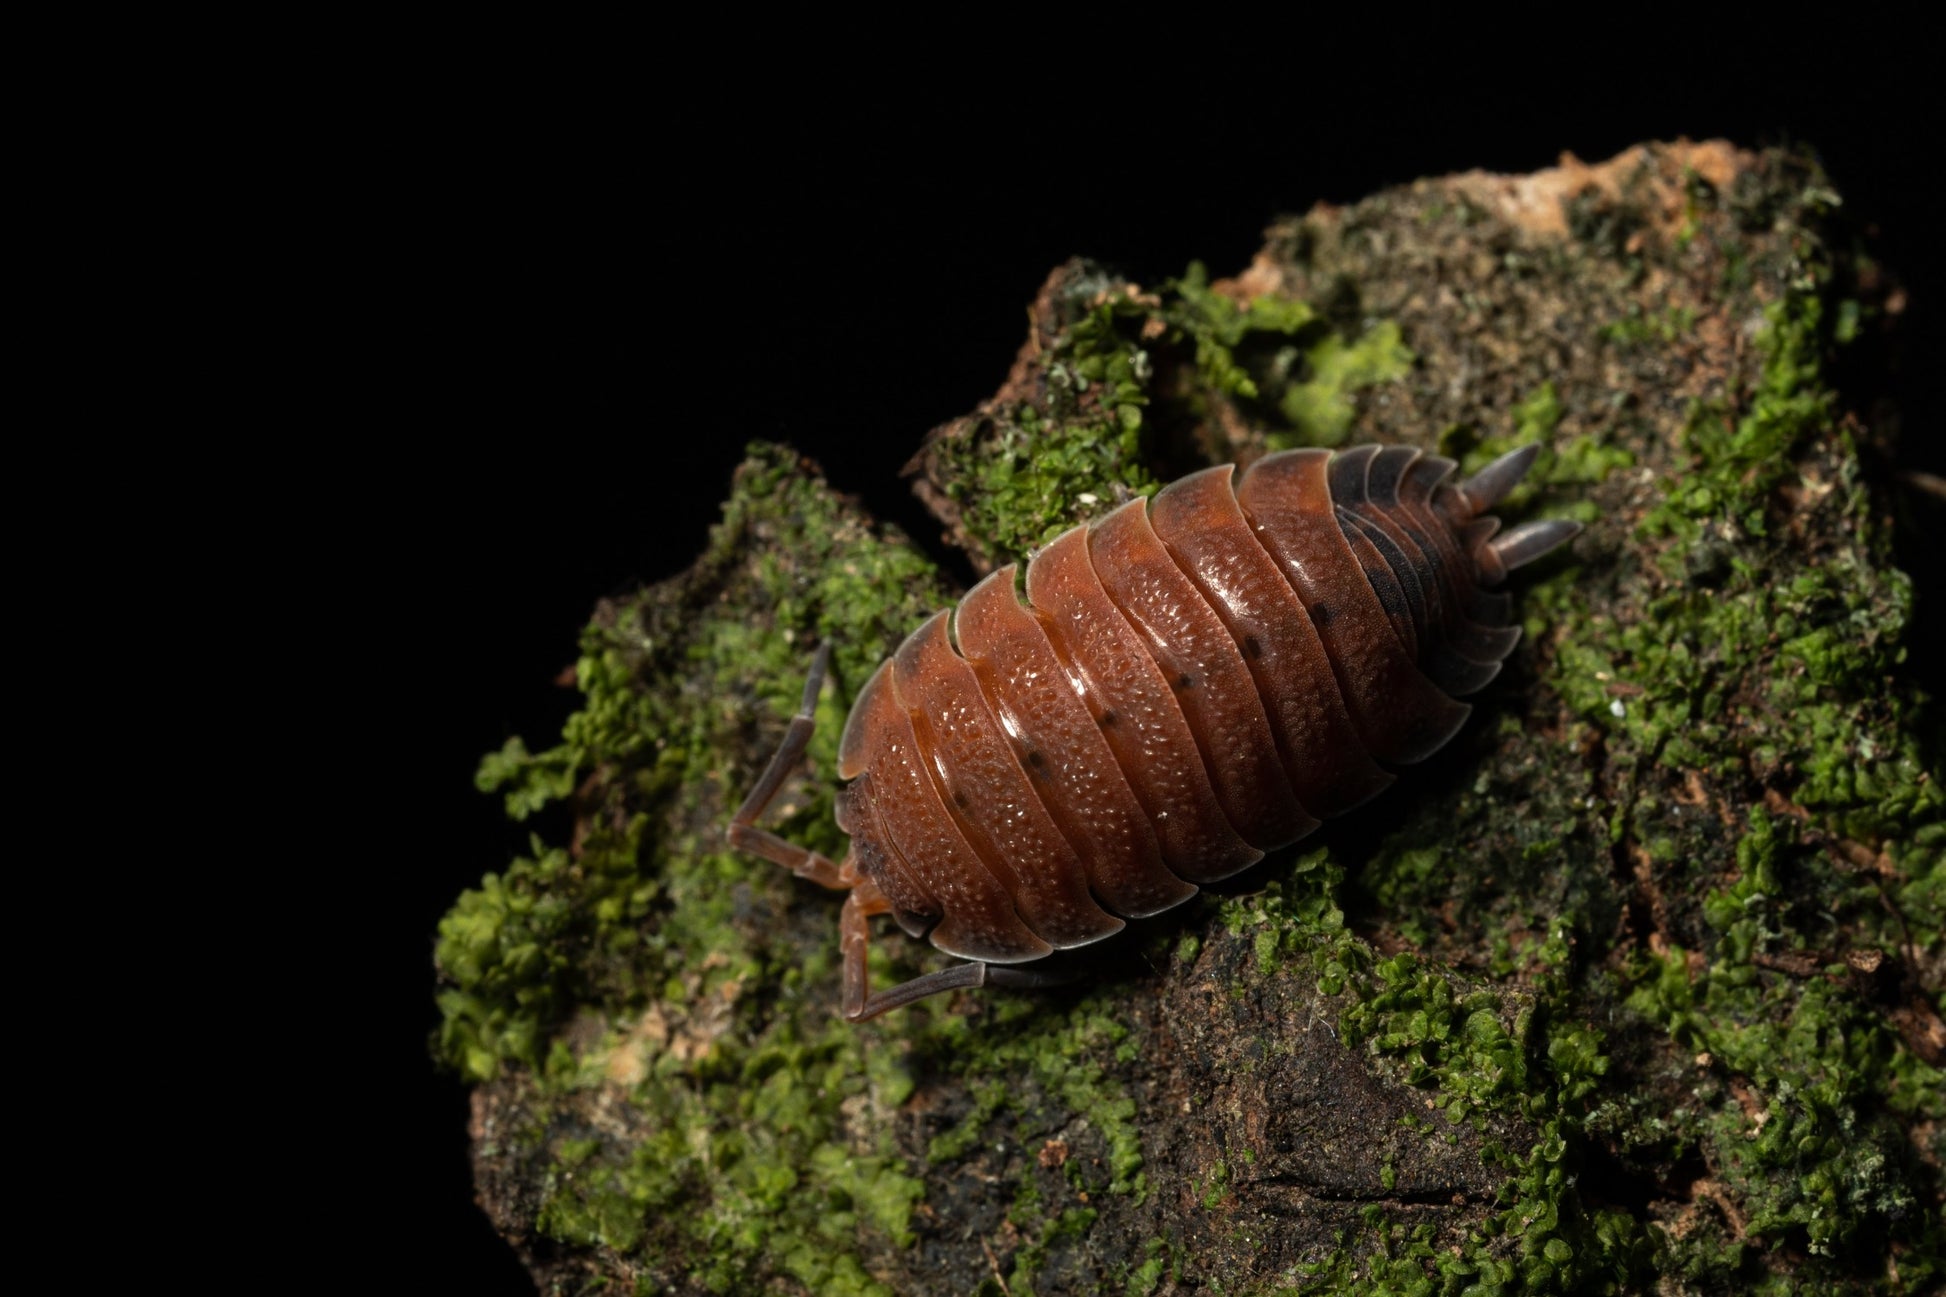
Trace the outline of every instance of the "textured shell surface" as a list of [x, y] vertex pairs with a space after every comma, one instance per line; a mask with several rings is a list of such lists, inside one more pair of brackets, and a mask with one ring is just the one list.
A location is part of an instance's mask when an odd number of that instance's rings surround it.
[[[1295, 450], [1199, 471], [1058, 536], [1024, 566], [1004, 566], [915, 630], [858, 692], [840, 741], [838, 823], [851, 837], [851, 853], [838, 865], [755, 828], [755, 820], [808, 740], [823, 652], [790, 736], [732, 824], [731, 840], [849, 896], [843, 920], [847, 1016], [860, 1019], [949, 987], [1037, 980], [1015, 966], [1110, 937], [1132, 919], [1163, 912], [1386, 790], [1397, 768], [1424, 760], [1451, 739], [1471, 710], [1457, 699], [1486, 686], [1519, 639], [1508, 596], [1492, 587], [1580, 530], [1572, 521], [1533, 521], [1504, 534], [1485, 511], [1527, 472], [1537, 448], [1518, 449], [1458, 483], [1452, 461], [1404, 447], [1362, 446], [1347, 451]], [[968, 964], [871, 996], [865, 982], [866, 919], [878, 913]]]
[[1338, 454], [1304, 449], [1267, 456], [1239, 476], [1231, 464], [1200, 471], [1060, 536], [1028, 562], [1021, 601], [1015, 566], [1003, 567], [916, 630], [860, 691], [841, 742], [842, 822], [904, 929], [961, 958], [1009, 964], [1099, 940], [1136, 918], [1166, 909], [1381, 792], [1394, 778], [1385, 767], [1423, 761], [1458, 730], [1470, 708], [1454, 700], [1490, 682], [1518, 639], [1506, 596], [1482, 588], [1574, 533], [1573, 523], [1543, 523], [1493, 541], [1497, 525], [1478, 514], [1524, 472], [1532, 452], [1520, 452], [1467, 484], [1448, 484], [1453, 463], [1406, 448], [1366, 446]]

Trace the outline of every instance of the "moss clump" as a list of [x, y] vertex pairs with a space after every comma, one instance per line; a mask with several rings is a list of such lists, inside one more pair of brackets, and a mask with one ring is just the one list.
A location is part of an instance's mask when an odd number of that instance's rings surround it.
[[1114, 997], [1091, 995], [1062, 1014], [1024, 997], [1005, 1000], [983, 1021], [952, 1017], [935, 1022], [923, 1043], [926, 1051], [946, 1073], [972, 1088], [976, 1102], [959, 1124], [930, 1143], [929, 1156], [938, 1163], [955, 1161], [980, 1142], [995, 1115], [1004, 1110], [1031, 1113], [1035, 1128], [1054, 1128], [1074, 1113], [1098, 1130], [1106, 1146], [1105, 1178], [1083, 1181], [1088, 1190], [1140, 1196], [1145, 1192], [1144, 1159], [1134, 1100], [1111, 1074], [1111, 1064], [1133, 1058], [1138, 1038], [1116, 1017]]
[[[1658, 541], [1653, 593], [1628, 619], [1597, 611], [1563, 579], [1550, 582], [1532, 598], [1544, 622], [1576, 627], [1558, 646], [1562, 698], [1642, 784], [1649, 765], [1676, 776], [1695, 770], [1725, 781], [1754, 780], [1837, 841], [1880, 844], [1900, 869], [1893, 883], [1898, 912], [1929, 935], [1941, 927], [1935, 872], [1946, 829], [1946, 798], [1923, 744], [1929, 703], [1901, 683], [1911, 611], [1911, 583], [1887, 561], [1887, 540], [1859, 474], [1849, 431], [1831, 414], [1835, 398], [1821, 383], [1822, 311], [1808, 290], [1774, 303], [1756, 340], [1762, 376], [1743, 403], [1700, 403], [1690, 418], [1687, 444], [1693, 457], [1678, 488], [1663, 494], [1637, 527], [1641, 541]], [[1879, 882], [1838, 871], [1821, 881], [1844, 898], [1840, 908], [1889, 952], [1902, 937], [1879, 896]], [[1827, 531], [1833, 539], [1807, 562], [1781, 563], [1767, 537], [1779, 528]], [[1630, 814], [1652, 852], [1660, 839], [1654, 797], [1637, 795]], [[1619, 836], [1632, 827], [1618, 816], [1612, 831]]]
[[[1719, 1173], [1744, 1214], [1740, 1234], [1757, 1245], [1801, 1238], [1812, 1255], [1837, 1260], [1859, 1245], [1861, 1232], [1881, 1233], [1919, 1208], [1911, 1185], [1903, 1129], [1873, 1109], [1886, 1097], [1928, 1119], [1938, 1120], [1943, 1078], [1936, 1069], [1900, 1055], [1893, 1032], [1851, 996], [1820, 977], [1792, 995], [1763, 986], [1754, 966], [1723, 958], [1692, 977], [1686, 952], [1673, 948], [1666, 958], [1642, 966], [1629, 1006], [1665, 1025], [1686, 1047], [1710, 1058], [1709, 1073], [1696, 1089], [1697, 1107], [1679, 1113], [1661, 1134], [1694, 1143]], [[1734, 1279], [1742, 1259], [1728, 1258], [1721, 1279]], [[1714, 1074], [1718, 1065], [1740, 1085], [1727, 1084]], [[1894, 1064], [1903, 1072], [1891, 1094]]]
[[947, 496], [961, 506], [964, 531], [990, 555], [1018, 559], [1108, 503], [1130, 495], [1152, 493], [1158, 485], [1145, 463], [1141, 436], [1153, 378], [1151, 356], [1136, 340], [1147, 309], [1136, 297], [1111, 293], [1085, 310], [1072, 300], [1076, 313], [1059, 332], [1044, 362], [1040, 399], [1016, 404], [989, 422], [978, 437], [950, 441]]
[[[1862, 425], [1844, 416], [1827, 367], [1868, 311], [1833, 303], [1844, 277], [1818, 232], [1830, 204], [1816, 177], [1775, 170], [1766, 240], [1701, 210], [1674, 244], [1636, 236], [1644, 220], [1591, 193], [1580, 209], [1589, 255], [1615, 261], [1617, 284], [1642, 283], [1645, 261], [1680, 290], [1606, 317], [1585, 287], [1602, 276], [1579, 252], [1561, 258], [1580, 280], [1553, 355], [1599, 354], [1603, 373], [1505, 380], [1492, 417], [1449, 418], [1440, 447], [1470, 471], [1515, 445], [1538, 441], [1544, 453], [1503, 514], [1581, 517], [1591, 534], [1519, 593], [1541, 676], [1503, 697], [1500, 723], [1461, 735], [1445, 788], [1374, 839], [1344, 902], [1356, 931], [1408, 946], [1375, 996], [1361, 993], [1339, 1022], [1471, 1120], [1510, 1102], [1560, 1141], [1562, 1166], [1596, 1184], [1623, 1172], [1677, 1188], [1628, 1211], [1581, 1207], [1548, 1187], [1546, 1159], [1508, 1163], [1510, 1201], [1566, 1230], [1513, 1257], [1477, 1236], [1460, 1249], [1486, 1290], [1600, 1291], [1660, 1277], [1675, 1290], [1923, 1291], [1940, 1280], [1938, 1068], [1927, 1060], [1942, 998], [1936, 985], [1945, 833], [1936, 711], [1904, 675], [1913, 593], [1890, 560], [1887, 529], [1858, 464]], [[1458, 1291], [1448, 1239], [1420, 1235], [1393, 1215], [1349, 1236], [1342, 1256], [1316, 1269], [1305, 1288]], [[1293, 287], [1370, 270], [1311, 233], [1292, 240]], [[1701, 383], [1691, 365], [1731, 321], [1750, 344], [1717, 383]], [[1433, 371], [1469, 353], [1419, 317], [1406, 331]], [[1528, 991], [1536, 996], [1525, 1049], [1508, 1015]], [[1650, 380], [1602, 391], [1633, 368]], [[1536, 1070], [1535, 1059], [1560, 1055], [1564, 1071]]]
[[1301, 446], [1337, 447], [1348, 441], [1354, 412], [1353, 393], [1399, 378], [1408, 372], [1415, 357], [1403, 342], [1398, 324], [1383, 320], [1352, 341], [1330, 331], [1297, 352], [1303, 363], [1298, 376], [1285, 383], [1278, 408], [1291, 430], [1274, 433], [1267, 442], [1274, 449]]
[[[1148, 1025], [1127, 1019], [1122, 995], [1094, 993], [1063, 1005], [1026, 997], [997, 997], [963, 1016], [937, 1015], [914, 1043], [914, 1063], [925, 1070], [948, 1111], [931, 1128], [926, 1154], [934, 1185], [988, 1184], [1011, 1195], [996, 1223], [1000, 1235], [986, 1264], [1005, 1276], [1004, 1291], [1014, 1293], [1088, 1291], [1109, 1280], [1114, 1251], [1101, 1255], [1094, 1230], [1104, 1211], [1140, 1211], [1148, 1196], [1142, 1128], [1135, 1098], [1119, 1073], [1143, 1054]], [[954, 1214], [960, 1237], [993, 1210], [991, 1202], [956, 1188], [938, 1210]], [[983, 1282], [978, 1291], [1003, 1292], [998, 1278]], [[998, 1259], [1011, 1250], [1011, 1265], [1001, 1271]]]
[[1147, 1241], [1145, 1259], [1131, 1270], [1126, 1280], [1124, 1291], [1127, 1297], [1151, 1297], [1166, 1274], [1171, 1273], [1170, 1250], [1166, 1240], [1156, 1236]]
[[1821, 360], [1825, 338], [1821, 300], [1814, 292], [1792, 292], [1764, 308], [1764, 328], [1757, 334], [1756, 349], [1762, 360], [1760, 381], [1734, 413], [1721, 401], [1696, 403], [1684, 439], [1694, 458], [1679, 491], [1672, 492], [1644, 518], [1639, 530], [1645, 539], [1667, 533], [1692, 542], [1702, 537], [1706, 521], [1732, 522], [1754, 537], [1766, 534], [1771, 492], [1794, 471], [1793, 452], [1806, 437], [1831, 426], [1835, 395], [1822, 383]]
[[[1585, 1206], [1575, 1186], [1583, 1158], [1582, 1121], [1609, 1068], [1600, 1033], [1574, 1016], [1575, 995], [1570, 978], [1570, 923], [1559, 925], [1540, 950], [1543, 971], [1517, 990], [1468, 981], [1408, 950], [1383, 958], [1346, 929], [1340, 899], [1345, 870], [1323, 849], [1299, 857], [1287, 876], [1256, 896], [1226, 905], [1223, 917], [1233, 933], [1251, 931], [1259, 960], [1267, 949], [1317, 979], [1318, 993], [1337, 999], [1339, 1039], [1395, 1069], [1400, 1082], [1427, 1093], [1434, 1121], [1411, 1123], [1420, 1138], [1435, 1139], [1462, 1123], [1486, 1134], [1491, 1113], [1515, 1116], [1532, 1135], [1521, 1147], [1488, 1138], [1481, 1156], [1499, 1175], [1493, 1210], [1459, 1239], [1441, 1239], [1433, 1225], [1406, 1227], [1390, 1221], [1378, 1205], [1367, 1209], [1366, 1230], [1328, 1258], [1299, 1266], [1300, 1291], [1355, 1293], [1482, 1291], [1553, 1293], [1619, 1291], [1653, 1273], [1655, 1238], [1625, 1211]], [[1381, 1184], [1396, 1187], [1396, 1169], [1381, 1171]]]
[[1083, 261], [1059, 271], [1040, 298], [1031, 381], [1013, 383], [975, 419], [931, 443], [927, 475], [957, 511], [959, 534], [980, 557], [993, 564], [1022, 558], [1058, 534], [1132, 495], [1151, 494], [1159, 484], [1150, 466], [1190, 429], [1223, 417], [1244, 418], [1271, 427], [1270, 445], [1338, 445], [1347, 436], [1359, 391], [1399, 378], [1414, 361], [1395, 324], [1380, 320], [1349, 336], [1305, 303], [1265, 294], [1246, 298], [1213, 289], [1200, 263], [1152, 295]]
[[[889, 646], [948, 596], [933, 566], [903, 540], [868, 528], [782, 448], [756, 444], [702, 560], [684, 585], [604, 606], [584, 633], [574, 676], [584, 699], [556, 746], [532, 755], [517, 737], [481, 762], [481, 789], [503, 793], [511, 817], [523, 820], [582, 785], [576, 808], [580, 833], [572, 849], [531, 838], [531, 853], [464, 894], [441, 924], [436, 956], [444, 981], [440, 1054], [474, 1080], [491, 1080], [508, 1061], [537, 1067], [550, 1034], [572, 1008], [626, 1017], [709, 961], [703, 994], [756, 977], [766, 952], [732, 921], [736, 889], [758, 882], [784, 893], [776, 867], [719, 850], [720, 825], [697, 814], [718, 809], [726, 785], [746, 778], [723, 762], [764, 719], [794, 711], [813, 645], [824, 639], [834, 644], [834, 676], [847, 688], [861, 683]], [[813, 845], [840, 846], [830, 814], [830, 782], [809, 780], [786, 802], [798, 808], [791, 824]], [[821, 703], [811, 768], [832, 770], [844, 703], [833, 691]], [[644, 686], [688, 661], [708, 664], [705, 677], [679, 691]], [[712, 607], [733, 583], [764, 615]]]
[[1303, 301], [1261, 294], [1244, 300], [1210, 289], [1203, 265], [1193, 262], [1187, 274], [1169, 287], [1180, 307], [1170, 318], [1196, 343], [1195, 367], [1211, 393], [1234, 398], [1251, 420], [1268, 428], [1267, 445], [1274, 449], [1302, 446], [1336, 447], [1346, 442], [1355, 412], [1355, 393], [1405, 376], [1415, 360], [1395, 322], [1381, 319], [1349, 335]]
[[1639, 308], [1632, 310], [1624, 317], [1602, 326], [1596, 335], [1600, 340], [1614, 346], [1629, 348], [1673, 345], [1686, 337], [1696, 324], [1697, 314], [1693, 307], [1669, 307], [1653, 314], [1645, 314]]
[[[777, 1271], [821, 1292], [885, 1292], [858, 1257], [860, 1236], [905, 1244], [919, 1187], [884, 1127], [853, 1129], [844, 1116], [848, 1103], [889, 1111], [912, 1089], [898, 1039], [844, 1025], [826, 993], [836, 969], [835, 907], [806, 904], [802, 937], [776, 921], [799, 892], [783, 870], [724, 850], [719, 817], [751, 772], [725, 765], [725, 754], [747, 750], [754, 729], [794, 710], [813, 644], [831, 640], [840, 688], [855, 688], [899, 635], [947, 596], [930, 564], [898, 537], [866, 526], [787, 450], [755, 444], [705, 556], [687, 579], [602, 608], [584, 635], [575, 677], [585, 699], [554, 748], [531, 755], [517, 739], [481, 763], [481, 787], [504, 793], [511, 816], [523, 820], [575, 789], [576, 835], [568, 846], [533, 837], [530, 852], [464, 895], [439, 927], [441, 1056], [476, 1082], [510, 1076], [524, 1117], [511, 1139], [548, 1167], [533, 1227], [537, 1235], [604, 1254], [620, 1274], [686, 1273], [708, 1291], [738, 1291]], [[807, 777], [782, 799], [788, 832], [835, 849], [830, 778]], [[827, 696], [808, 764], [814, 773], [832, 770], [843, 699]], [[628, 1119], [586, 1129], [604, 1094], [617, 1094]]]
[[[840, 1021], [805, 1039], [789, 1023], [772, 1024], [752, 1047], [727, 1034], [693, 1065], [664, 1054], [628, 1092], [628, 1101], [643, 1106], [632, 1141], [556, 1138], [538, 1221], [539, 1232], [560, 1242], [653, 1263], [662, 1249], [681, 1247], [689, 1279], [709, 1292], [739, 1292], [770, 1270], [789, 1274], [814, 1292], [891, 1293], [869, 1275], [856, 1252], [861, 1231], [875, 1233], [895, 1245], [911, 1244], [910, 1214], [923, 1192], [885, 1133], [862, 1149], [846, 1137], [840, 1114], [847, 1099], [865, 1099], [878, 1111], [897, 1107], [911, 1081], [870, 1067], [857, 1034]], [[548, 1099], [566, 1100], [613, 1083], [613, 1069], [634, 1045], [612, 1038], [579, 1057], [565, 1047], [540, 1084]]]

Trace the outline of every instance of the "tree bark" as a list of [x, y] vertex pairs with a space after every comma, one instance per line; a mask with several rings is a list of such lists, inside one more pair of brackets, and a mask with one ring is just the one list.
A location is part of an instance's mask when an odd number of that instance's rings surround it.
[[[705, 555], [686, 576], [599, 607], [576, 670], [587, 701], [557, 746], [534, 755], [515, 743], [481, 767], [517, 819], [566, 798], [575, 829], [463, 898], [441, 926], [443, 1057], [476, 1080], [473, 1133], [480, 1201], [547, 1292], [786, 1292], [1727, 1291], [1777, 1276], [1824, 1291], [1920, 1292], [1941, 1281], [1941, 729], [1906, 673], [1911, 585], [1892, 563], [1885, 433], [1865, 422], [1872, 368], [1902, 306], [1894, 284], [1854, 250], [1823, 176], [1801, 156], [1678, 142], [1523, 176], [1453, 175], [1273, 224], [1255, 261], [1232, 279], [1140, 286], [1081, 261], [1056, 269], [1032, 308], [1032, 334], [993, 399], [928, 437], [909, 469], [948, 537], [983, 572], [1181, 472], [1290, 445], [1380, 441], [1440, 450], [1471, 466], [1528, 440], [1547, 451], [1502, 518], [1579, 517], [1584, 536], [1513, 583], [1526, 638], [1459, 738], [1373, 804], [1115, 943], [1071, 990], [960, 992], [851, 1028], [838, 1012], [837, 898], [724, 847], [723, 823], [774, 747], [820, 639], [836, 652], [811, 754], [769, 821], [792, 839], [843, 856], [831, 815], [837, 737], [849, 699], [905, 633], [955, 594], [921, 552], [825, 488], [815, 466], [777, 446], [753, 446]], [[879, 984], [940, 966], [943, 957], [887, 928], [873, 967]]]

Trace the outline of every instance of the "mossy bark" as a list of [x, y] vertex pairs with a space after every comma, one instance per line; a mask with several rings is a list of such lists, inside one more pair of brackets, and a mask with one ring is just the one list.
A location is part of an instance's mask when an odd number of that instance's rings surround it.
[[[1936, 728], [1903, 671], [1910, 585], [1893, 566], [1862, 393], [1835, 389], [1833, 359], [1892, 325], [1897, 300], [1836, 224], [1837, 198], [1801, 157], [1679, 143], [1521, 177], [1449, 176], [1279, 223], [1241, 276], [1140, 287], [1083, 262], [1057, 270], [1033, 307], [1033, 333], [994, 400], [929, 437], [911, 467], [951, 538], [984, 570], [1181, 471], [1286, 445], [1375, 440], [1440, 449], [1472, 464], [1525, 440], [1548, 449], [1504, 516], [1578, 516], [1589, 530], [1516, 587], [1527, 638], [1460, 738], [1371, 807], [1124, 939], [1070, 992], [957, 994], [854, 1029], [837, 1020], [836, 898], [723, 848], [722, 823], [776, 741], [818, 639], [838, 653], [810, 758], [773, 818], [791, 838], [842, 853], [829, 808], [844, 706], [878, 660], [951, 592], [920, 552], [824, 488], [814, 466], [777, 447], [753, 446], [707, 554], [688, 576], [599, 608], [576, 671], [587, 702], [554, 749], [510, 745], [481, 768], [517, 819], [566, 798], [575, 829], [462, 898], [441, 929], [443, 1056], [477, 1081], [474, 1134], [481, 1202], [548, 1292], [1033, 1292], [1926, 1290], [1941, 1281], [1942, 803]], [[894, 933], [873, 962], [881, 981], [937, 966], [940, 957]]]

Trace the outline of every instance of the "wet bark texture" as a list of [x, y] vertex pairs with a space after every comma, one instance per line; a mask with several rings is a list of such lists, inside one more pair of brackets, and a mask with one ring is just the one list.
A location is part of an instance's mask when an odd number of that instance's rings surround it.
[[[1043, 995], [962, 992], [855, 1029], [838, 1022], [837, 897], [723, 849], [722, 824], [779, 737], [816, 641], [839, 649], [811, 757], [769, 821], [793, 839], [842, 855], [829, 815], [836, 737], [849, 698], [910, 627], [953, 595], [919, 552], [822, 486], [815, 466], [778, 447], [754, 447], [706, 555], [687, 576], [599, 608], [576, 671], [588, 703], [556, 749], [496, 753], [481, 773], [517, 816], [564, 799], [575, 829], [463, 899], [441, 929], [443, 1056], [477, 1080], [473, 1131], [480, 1202], [547, 1292], [1710, 1292], [1786, 1280], [1828, 1291], [1923, 1291], [1940, 1280], [1941, 816], [1936, 721], [1906, 675], [1910, 585], [1889, 560], [1896, 491], [1869, 381], [1903, 306], [1895, 285], [1856, 251], [1820, 174], [1802, 158], [1714, 144], [1642, 146], [1601, 165], [1431, 180], [1273, 224], [1256, 260], [1232, 279], [1137, 286], [1081, 261], [1056, 270], [1033, 307], [1033, 332], [992, 401], [927, 437], [909, 468], [948, 538], [983, 571], [1177, 473], [1294, 444], [1405, 443], [1477, 462], [1527, 440], [1549, 449], [1506, 517], [1578, 516], [1588, 528], [1572, 548], [1514, 582], [1527, 637], [1458, 740], [1367, 808], [1118, 942], [1074, 988]], [[941, 965], [886, 925], [878, 984]]]

